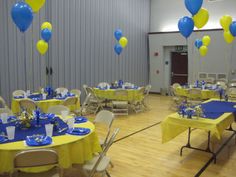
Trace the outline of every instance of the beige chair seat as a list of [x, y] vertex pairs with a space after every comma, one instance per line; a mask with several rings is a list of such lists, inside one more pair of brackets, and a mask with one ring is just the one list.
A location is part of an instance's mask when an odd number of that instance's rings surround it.
[[[96, 169], [97, 172], [103, 172], [108, 166], [110, 162], [110, 158], [108, 156], [104, 156], [98, 165]], [[93, 159], [87, 162], [83, 167], [84, 170], [87, 171], [91, 171], [93, 169], [99, 158], [99, 155], [98, 155], [94, 157], [93, 158]]]

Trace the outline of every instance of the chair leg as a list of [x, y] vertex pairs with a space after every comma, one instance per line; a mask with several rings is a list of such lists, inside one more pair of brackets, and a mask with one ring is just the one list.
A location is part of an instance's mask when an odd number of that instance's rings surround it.
[[64, 170], [63, 169], [59, 167], [58, 169], [59, 177], [63, 177], [64, 173]]
[[106, 173], [107, 177], [111, 177], [111, 176], [106, 169], [105, 172]]
[[111, 161], [109, 162], [112, 168], [114, 167], [114, 165]]

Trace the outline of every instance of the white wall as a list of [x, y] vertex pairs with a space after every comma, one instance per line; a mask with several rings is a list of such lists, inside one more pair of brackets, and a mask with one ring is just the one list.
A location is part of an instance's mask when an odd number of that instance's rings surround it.
[[[229, 73], [233, 70], [236, 70], [236, 40], [231, 44], [226, 44], [223, 38], [223, 30], [215, 31], [194, 32], [188, 39], [188, 41], [178, 33], [150, 34], [149, 37], [150, 73], [150, 82], [152, 85], [152, 92], [160, 92], [160, 88], [167, 88], [167, 84], [169, 83], [169, 77], [165, 75], [169, 72], [164, 70], [166, 69], [164, 61], [167, 55], [164, 49], [167, 46], [188, 45], [188, 64], [189, 74], [188, 81], [193, 83], [197, 76], [198, 72], [219, 73]], [[194, 47], [194, 43], [195, 39], [204, 37], [204, 35], [209, 35], [212, 41], [208, 49], [208, 54], [204, 57], [200, 57], [198, 50]], [[159, 56], [154, 56], [154, 52], [158, 52]], [[235, 78], [236, 76], [232, 74], [231, 78]], [[159, 74], [155, 73], [159, 69]]]
[[[151, 32], [156, 32], [177, 31], [178, 29], [177, 24], [179, 19], [184, 16], [191, 16], [191, 15], [186, 9], [184, 4], [184, 0], [151, 0]], [[228, 14], [228, 15], [232, 16], [235, 21], [236, 19], [236, 0], [225, 0], [213, 2], [208, 2], [208, 0], [204, 0], [203, 6], [202, 7], [206, 8], [209, 12], [210, 16], [209, 20], [207, 24], [203, 29], [211, 29], [220, 28], [219, 20], [221, 16]]]

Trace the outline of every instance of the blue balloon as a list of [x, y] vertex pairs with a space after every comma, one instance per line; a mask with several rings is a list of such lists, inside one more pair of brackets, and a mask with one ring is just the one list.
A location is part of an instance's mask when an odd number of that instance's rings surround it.
[[118, 42], [123, 35], [121, 30], [119, 29], [117, 29], [114, 33], [114, 35], [117, 41], [118, 39]]
[[193, 15], [197, 14], [200, 9], [201, 9], [203, 2], [203, 0], [185, 0], [185, 5], [189, 12]]
[[11, 15], [13, 20], [16, 25], [20, 30], [21, 32], [25, 32], [31, 24], [33, 19], [33, 13], [31, 7], [27, 4], [23, 2], [19, 2], [15, 4], [14, 4], [11, 10]]
[[203, 44], [202, 40], [198, 39], [196, 39], [195, 42], [195, 46], [199, 49]]
[[181, 34], [186, 38], [188, 38], [191, 34], [194, 28], [194, 20], [193, 22], [192, 18], [186, 16], [182, 18], [181, 18], [178, 23], [178, 27]]
[[121, 45], [120, 44], [116, 44], [114, 48], [115, 51], [117, 55], [120, 55], [121, 54], [123, 49]]
[[230, 31], [233, 36], [236, 37], [236, 21], [233, 21], [230, 26]]
[[51, 30], [50, 30], [46, 28], [47, 29], [43, 29], [41, 32], [41, 36], [44, 41], [48, 42], [51, 38], [52, 34]]

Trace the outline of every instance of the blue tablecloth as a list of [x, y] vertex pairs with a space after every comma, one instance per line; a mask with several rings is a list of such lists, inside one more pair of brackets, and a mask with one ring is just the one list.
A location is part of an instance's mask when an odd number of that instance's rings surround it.
[[204, 103], [201, 105], [205, 116], [206, 118], [215, 119], [216, 119], [221, 116], [221, 115], [225, 113], [229, 113], [232, 112], [236, 118], [236, 108], [233, 107], [236, 105], [236, 103], [234, 102], [217, 101], [211, 101], [207, 103]]
[[[18, 141], [25, 140], [26, 138], [26, 136], [31, 136], [37, 134], [41, 134], [46, 135], [45, 126], [45, 124], [50, 124], [52, 120], [53, 119], [40, 119], [40, 123], [41, 127], [35, 127], [36, 123], [36, 120], [33, 120], [31, 124], [31, 127], [27, 129], [22, 129], [16, 125], [15, 132], [15, 139], [10, 141], [8, 140], [3, 143], [5, 143]], [[64, 122], [58, 117], [55, 117], [54, 119], [59, 125], [58, 127], [61, 129], [68, 128], [68, 125]], [[5, 135], [7, 135], [6, 132], [6, 127], [9, 126], [15, 126], [15, 122], [11, 122], [11, 123], [4, 124], [0, 124], [0, 133], [3, 132], [4, 132]], [[54, 129], [53, 134], [53, 136], [57, 136], [66, 134], [66, 130], [61, 132], [57, 132], [59, 131]]]

